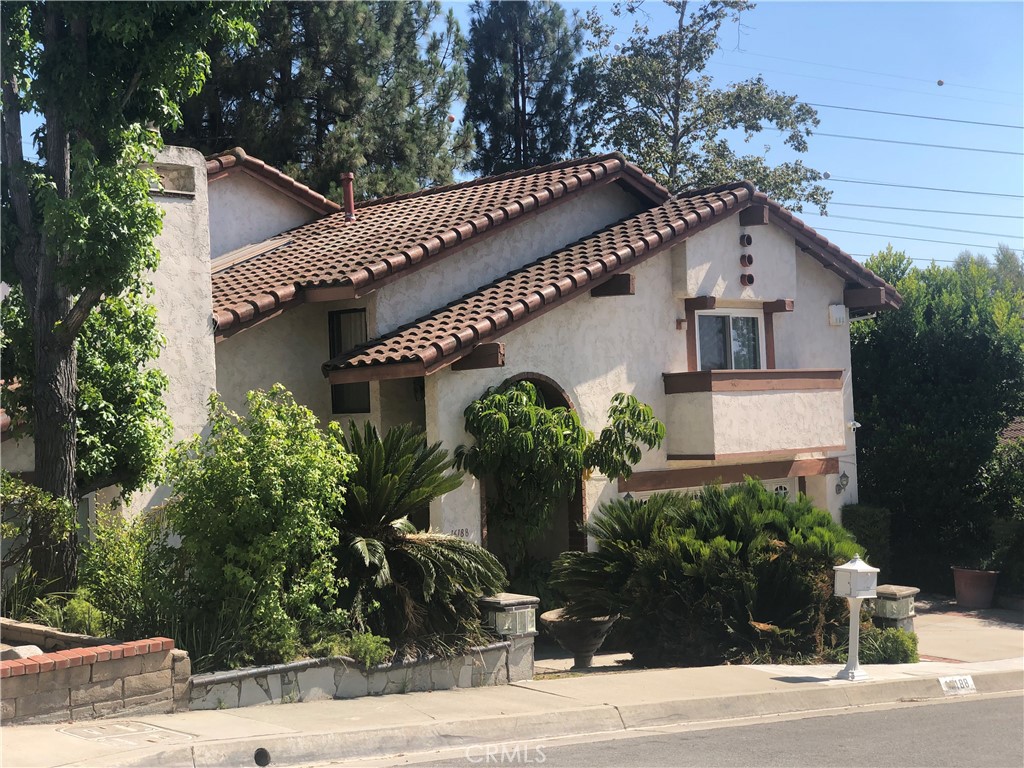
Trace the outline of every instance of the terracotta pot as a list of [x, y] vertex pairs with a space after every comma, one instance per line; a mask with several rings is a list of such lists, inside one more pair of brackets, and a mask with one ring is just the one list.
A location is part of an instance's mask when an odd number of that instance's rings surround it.
[[978, 570], [956, 567], [952, 567], [957, 606], [968, 610], [990, 608], [993, 604], [995, 589], [999, 571]]
[[618, 615], [584, 619], [571, 619], [564, 616], [564, 609], [559, 608], [544, 613], [540, 616], [541, 621], [550, 631], [560, 646], [574, 656], [574, 669], [587, 668], [591, 665], [594, 653], [598, 650], [606, 638]]

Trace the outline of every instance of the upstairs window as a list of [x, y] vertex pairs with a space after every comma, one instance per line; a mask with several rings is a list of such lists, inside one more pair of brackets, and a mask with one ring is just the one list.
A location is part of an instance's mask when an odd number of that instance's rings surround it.
[[[330, 359], [351, 351], [367, 341], [366, 316], [366, 309], [335, 310], [328, 314], [329, 328]], [[370, 413], [369, 381], [353, 383], [332, 385], [331, 391], [332, 399], [332, 414]]]
[[763, 356], [763, 342], [760, 313], [702, 313], [697, 315], [698, 331], [697, 332], [699, 370], [742, 369], [760, 369]]

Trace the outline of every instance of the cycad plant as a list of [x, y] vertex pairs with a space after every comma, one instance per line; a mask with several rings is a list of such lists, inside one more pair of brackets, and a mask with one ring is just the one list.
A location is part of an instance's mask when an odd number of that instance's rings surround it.
[[653, 494], [649, 500], [618, 500], [605, 504], [586, 528], [598, 545], [594, 553], [564, 553], [553, 568], [553, 584], [570, 599], [570, 612], [581, 617], [619, 613], [624, 617], [619, 636], [640, 663], [707, 664], [742, 657], [778, 658], [819, 655], [842, 634], [843, 604], [832, 597], [832, 566], [853, 556], [857, 548], [851, 536], [803, 496], [795, 502], [767, 491], [758, 481], [749, 479], [746, 483], [728, 488], [709, 486], [693, 496], [676, 493]]
[[339, 523], [339, 575], [348, 581], [348, 590], [341, 598], [351, 601], [353, 621], [363, 629], [390, 638], [397, 648], [431, 650], [457, 646], [475, 637], [479, 629], [478, 597], [503, 590], [506, 580], [505, 572], [496, 559], [480, 546], [461, 538], [432, 532], [419, 532], [408, 517], [425, 508], [433, 498], [460, 487], [463, 475], [452, 471], [452, 460], [439, 443], [428, 445], [423, 432], [408, 424], [392, 428], [382, 438], [372, 424], [351, 424], [343, 441], [345, 449], [357, 457], [357, 469], [347, 480], [344, 517]]

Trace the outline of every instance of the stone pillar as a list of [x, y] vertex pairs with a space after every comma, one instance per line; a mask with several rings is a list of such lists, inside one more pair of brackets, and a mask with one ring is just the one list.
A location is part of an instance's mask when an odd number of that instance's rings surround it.
[[914, 631], [915, 602], [914, 597], [921, 591], [917, 588], [907, 586], [891, 585], [881, 585], [876, 588], [877, 597], [873, 602], [873, 623], [880, 628], [899, 628], [910, 632]]
[[536, 627], [536, 612], [539, 601], [538, 597], [508, 593], [500, 593], [496, 595], [480, 599], [479, 603], [486, 627], [510, 644], [507, 661], [509, 682], [533, 679], [534, 674], [534, 639], [538, 633]]

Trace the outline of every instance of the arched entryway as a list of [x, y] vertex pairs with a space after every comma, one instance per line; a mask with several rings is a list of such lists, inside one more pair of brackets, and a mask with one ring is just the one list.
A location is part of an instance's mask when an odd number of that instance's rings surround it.
[[[559, 503], [551, 517], [548, 530], [527, 545], [527, 556], [531, 562], [550, 562], [564, 551], [585, 551], [587, 546], [586, 536], [583, 530], [586, 504], [583, 476], [576, 478], [575, 488], [571, 498], [567, 495]], [[527, 380], [534, 385], [548, 407], [563, 407], [575, 411], [575, 406], [568, 394], [554, 379], [536, 372], [525, 372], [511, 377], [502, 383], [502, 387]], [[494, 526], [488, 527], [488, 508], [485, 500], [481, 507], [481, 527], [483, 543], [492, 552], [501, 555], [502, 546]]]

